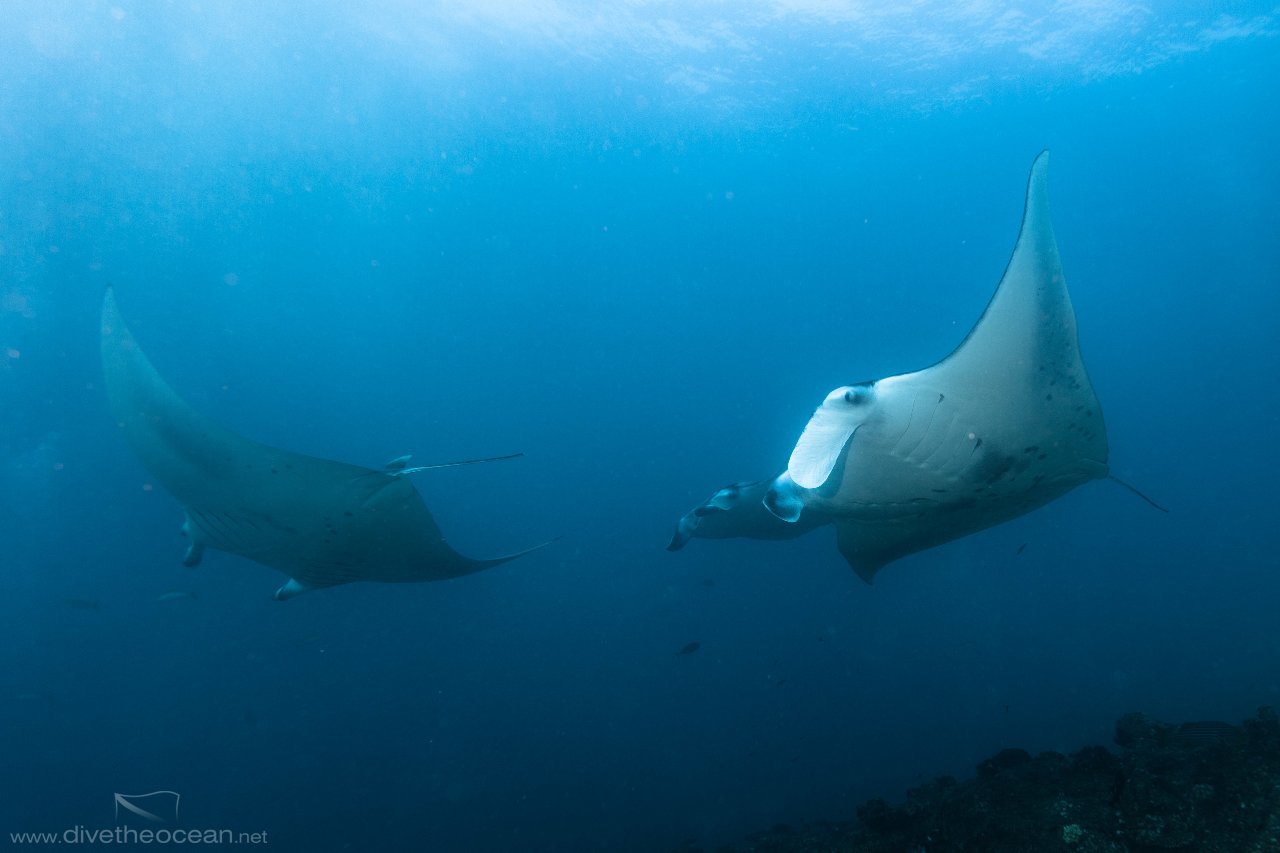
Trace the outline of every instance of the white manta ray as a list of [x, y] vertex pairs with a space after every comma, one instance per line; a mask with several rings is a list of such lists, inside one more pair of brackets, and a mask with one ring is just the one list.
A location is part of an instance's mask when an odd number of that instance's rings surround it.
[[1108, 476], [1108, 444], [1101, 408], [1081, 359], [1074, 316], [1050, 220], [1047, 181], [1048, 151], [1032, 163], [1021, 230], [1006, 271], [984, 313], [959, 347], [942, 361], [927, 369], [834, 389], [815, 412], [795, 446], [785, 471], [774, 480], [730, 486], [681, 519], [669, 549], [678, 549], [692, 536], [786, 538], [834, 522], [840, 551], [859, 576], [869, 582], [880, 568], [899, 558], [1015, 518], [1048, 503], [1087, 481]]

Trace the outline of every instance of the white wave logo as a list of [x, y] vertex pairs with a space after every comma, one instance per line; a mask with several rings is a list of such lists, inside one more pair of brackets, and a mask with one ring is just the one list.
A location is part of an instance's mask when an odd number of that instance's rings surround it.
[[162, 790], [144, 794], [130, 795], [114, 793], [116, 821], [120, 820], [122, 809], [152, 822], [163, 823], [177, 820], [180, 796], [177, 792]]

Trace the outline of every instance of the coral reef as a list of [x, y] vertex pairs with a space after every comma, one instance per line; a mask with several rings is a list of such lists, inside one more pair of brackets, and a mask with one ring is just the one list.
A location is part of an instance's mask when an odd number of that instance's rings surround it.
[[738, 853], [804, 853], [823, 851], [966, 853], [1161, 853], [1165, 851], [1196, 851], [1200, 853], [1280, 853], [1280, 720], [1272, 709], [1264, 708], [1239, 726], [1213, 721], [1166, 725], [1142, 714], [1129, 714], [1118, 720], [1115, 737], [1118, 753], [1096, 745], [1069, 755], [1046, 751], [1034, 757], [1021, 749], [1007, 749], [979, 764], [974, 778], [961, 782], [946, 776], [909, 791], [905, 802], [895, 806], [875, 798], [857, 809], [857, 821], [776, 827], [723, 850]]

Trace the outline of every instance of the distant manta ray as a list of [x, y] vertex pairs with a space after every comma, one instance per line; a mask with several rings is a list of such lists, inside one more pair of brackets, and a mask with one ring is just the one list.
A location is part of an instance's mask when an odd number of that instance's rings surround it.
[[1087, 481], [1109, 476], [1107, 437], [1100, 406], [1081, 359], [1073, 309], [1067, 291], [1049, 215], [1046, 150], [1032, 164], [1021, 230], [1008, 266], [986, 310], [960, 346], [944, 360], [924, 370], [837, 388], [826, 397], [800, 436], [784, 472], [774, 480], [738, 483], [721, 490], [681, 519], [668, 549], [677, 551], [692, 537], [792, 538], [829, 522], [836, 525], [839, 550], [858, 575], [869, 584], [877, 571], [894, 560], [1013, 519], [1050, 502]]
[[277, 600], [285, 600], [310, 590], [358, 581], [395, 583], [433, 581], [460, 576], [506, 562], [550, 543], [494, 559], [475, 560], [451, 549], [408, 475], [433, 468], [510, 458], [503, 457], [410, 468], [404, 456], [378, 470], [307, 456], [253, 442], [206, 418], [179, 398], [155, 370], [125, 325], [112, 288], [108, 288], [103, 302], [101, 347], [106, 390], [117, 425], [149, 474], [182, 504], [186, 515], [183, 531], [192, 540], [183, 564], [198, 565], [206, 547], [235, 553], [284, 572], [290, 579], [274, 593]]

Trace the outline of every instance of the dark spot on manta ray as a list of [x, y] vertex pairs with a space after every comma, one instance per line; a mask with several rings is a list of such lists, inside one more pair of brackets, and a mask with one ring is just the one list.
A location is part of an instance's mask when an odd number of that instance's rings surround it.
[[688, 655], [697, 652], [701, 646], [700, 642], [696, 641], [692, 641], [684, 645], [676, 654], [678, 656]]
[[1015, 466], [1013, 457], [989, 451], [983, 455], [975, 465], [975, 477], [983, 483], [990, 484], [999, 480]]

